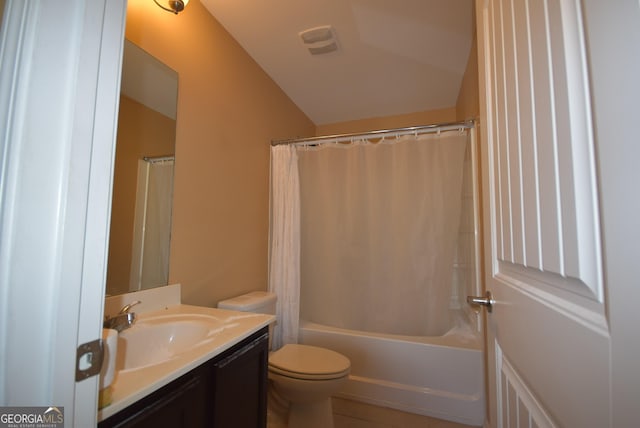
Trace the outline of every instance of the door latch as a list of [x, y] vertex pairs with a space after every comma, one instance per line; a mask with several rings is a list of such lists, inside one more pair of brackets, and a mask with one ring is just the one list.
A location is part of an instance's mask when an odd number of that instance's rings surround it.
[[492, 299], [492, 295], [490, 291], [486, 291], [485, 296], [467, 296], [467, 303], [472, 306], [483, 306], [487, 307], [487, 311], [491, 314], [493, 305], [496, 302]]

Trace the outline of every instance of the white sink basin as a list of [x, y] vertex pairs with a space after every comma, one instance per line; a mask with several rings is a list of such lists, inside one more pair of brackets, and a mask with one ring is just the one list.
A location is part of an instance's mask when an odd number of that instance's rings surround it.
[[[152, 302], [156, 306], [160, 306], [155, 310], [137, 313], [137, 319], [132, 327], [119, 333], [118, 352], [115, 364], [116, 371], [111, 390], [112, 403], [98, 411], [98, 420], [102, 421], [112, 416], [167, 384], [215, 357], [243, 339], [274, 322], [274, 316], [173, 303], [169, 301], [160, 303]], [[138, 296], [128, 296], [124, 299], [118, 299], [109, 309], [113, 311], [125, 304], [123, 300], [132, 301]]]
[[196, 315], [169, 315], [137, 320], [133, 326], [119, 333], [117, 350], [116, 371], [127, 371], [146, 367], [167, 361], [208, 341], [219, 332], [230, 325], [212, 316]]

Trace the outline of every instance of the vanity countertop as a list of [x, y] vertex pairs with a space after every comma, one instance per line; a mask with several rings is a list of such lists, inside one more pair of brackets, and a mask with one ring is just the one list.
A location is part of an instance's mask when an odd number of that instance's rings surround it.
[[218, 355], [269, 324], [275, 320], [275, 316], [187, 305], [178, 304], [161, 310], [139, 314], [138, 320], [142, 321], [148, 318], [169, 315], [203, 315], [214, 316], [228, 323], [228, 327], [216, 334], [213, 340], [188, 350], [169, 360], [153, 365], [133, 370], [127, 370], [118, 372], [112, 384], [112, 400], [111, 404], [98, 411], [98, 421], [101, 421], [117, 413], [139, 400]]

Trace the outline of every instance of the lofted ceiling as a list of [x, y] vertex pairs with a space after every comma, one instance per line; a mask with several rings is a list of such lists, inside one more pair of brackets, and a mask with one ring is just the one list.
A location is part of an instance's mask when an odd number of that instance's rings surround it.
[[[316, 125], [448, 108], [455, 106], [473, 39], [473, 0], [201, 0], [202, 3], [265, 71]], [[313, 56], [298, 34], [304, 30], [331, 25], [338, 50]], [[330, 42], [320, 41], [311, 44], [322, 49]]]

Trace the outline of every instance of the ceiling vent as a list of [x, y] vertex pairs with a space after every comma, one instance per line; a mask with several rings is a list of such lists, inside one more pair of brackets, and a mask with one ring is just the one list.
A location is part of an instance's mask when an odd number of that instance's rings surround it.
[[312, 55], [325, 54], [338, 50], [338, 46], [334, 31], [332, 26], [328, 25], [329, 26], [323, 26], [311, 28], [300, 32], [299, 35], [303, 43]]

